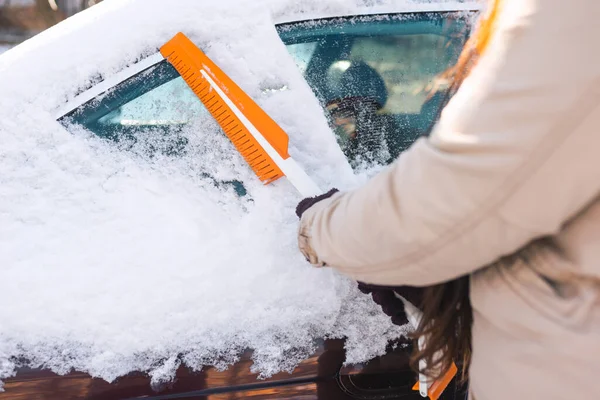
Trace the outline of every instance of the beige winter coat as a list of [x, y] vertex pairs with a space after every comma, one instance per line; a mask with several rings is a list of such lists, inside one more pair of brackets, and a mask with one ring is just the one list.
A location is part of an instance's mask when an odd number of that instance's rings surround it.
[[358, 190], [337, 195], [310, 208], [301, 219], [300, 247], [315, 265], [324, 263], [358, 280], [377, 284], [425, 286], [471, 274], [471, 300], [474, 311], [471, 393], [478, 400], [535, 399], [600, 399], [600, 0], [505, 0], [497, 31], [483, 57], [443, 113], [431, 137], [420, 139], [389, 168]]

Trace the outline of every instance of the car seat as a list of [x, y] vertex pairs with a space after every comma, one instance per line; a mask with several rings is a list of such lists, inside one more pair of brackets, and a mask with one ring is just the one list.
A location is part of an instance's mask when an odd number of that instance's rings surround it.
[[379, 110], [384, 107], [388, 97], [388, 92], [384, 81], [377, 71], [366, 63], [361, 61], [352, 61], [342, 60], [334, 63], [329, 69], [327, 73], [326, 86], [326, 97], [327, 103], [355, 98], [367, 99], [374, 102]]

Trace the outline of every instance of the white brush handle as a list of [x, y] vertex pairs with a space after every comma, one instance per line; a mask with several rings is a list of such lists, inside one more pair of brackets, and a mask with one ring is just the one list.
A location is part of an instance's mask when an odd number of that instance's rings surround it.
[[278, 165], [287, 178], [303, 197], [313, 197], [324, 193], [296, 162], [292, 157], [290, 157], [284, 160]]
[[[395, 292], [394, 291], [395, 296], [403, 301], [407, 318], [414, 329], [418, 329], [422, 316], [422, 312], [415, 306], [403, 297]], [[419, 372], [419, 392], [422, 397], [428, 397], [428, 382], [427, 377], [423, 374]], [[417, 342], [420, 351], [425, 345], [425, 341], [424, 337], [420, 337]], [[426, 365], [425, 361], [421, 359], [419, 362], [419, 369], [421, 370], [425, 369]]]

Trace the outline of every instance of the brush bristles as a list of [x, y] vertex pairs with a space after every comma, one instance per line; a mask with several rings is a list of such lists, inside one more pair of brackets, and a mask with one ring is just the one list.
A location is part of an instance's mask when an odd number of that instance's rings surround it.
[[168, 60], [175, 68], [204, 105], [261, 181], [267, 184], [285, 175], [266, 152], [216, 91], [212, 89], [210, 83], [197, 69], [189, 66], [184, 59], [173, 53]]

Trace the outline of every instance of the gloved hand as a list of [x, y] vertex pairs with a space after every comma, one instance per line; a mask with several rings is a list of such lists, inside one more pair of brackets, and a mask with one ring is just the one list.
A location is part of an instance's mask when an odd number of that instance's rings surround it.
[[421, 305], [423, 289], [421, 288], [406, 286], [383, 286], [368, 284], [362, 282], [358, 282], [358, 289], [365, 294], [371, 294], [374, 302], [381, 306], [383, 312], [390, 317], [393, 323], [400, 326], [407, 324], [409, 322], [405, 311], [404, 302], [400, 299], [396, 297], [395, 293], [403, 297], [418, 308]]
[[313, 197], [305, 198], [297, 205], [296, 210], [296, 215], [300, 218], [302, 217], [303, 213], [307, 210], [312, 206], [320, 201], [321, 201], [330, 197], [340, 190], [334, 188], [321, 195]]
[[[310, 245], [310, 235], [305, 231], [308, 228], [301, 226], [298, 235], [298, 245], [299, 249], [309, 263], [315, 266], [325, 266], [325, 263], [318, 259], [317, 255]], [[318, 196], [303, 199], [296, 207], [296, 214], [298, 218], [302, 218], [302, 215], [311, 207], [318, 202], [328, 198], [338, 192], [338, 189], [334, 188], [323, 194]]]
[[[362, 282], [358, 282], [358, 287], [364, 294], [371, 294], [373, 299], [382, 309], [385, 314], [391, 317], [392, 323], [402, 326], [409, 322], [404, 309], [404, 304], [402, 300], [396, 297], [394, 293], [397, 293], [419, 308], [422, 300], [422, 293], [423, 289], [415, 287], [405, 286], [384, 286], [368, 284]], [[323, 194], [318, 196], [303, 199], [296, 207], [296, 214], [300, 219], [305, 211], [317, 203], [332, 196], [340, 190], [334, 188]], [[317, 266], [317, 258], [308, 245], [308, 237], [300, 231], [299, 236], [299, 248], [307, 260]]]

